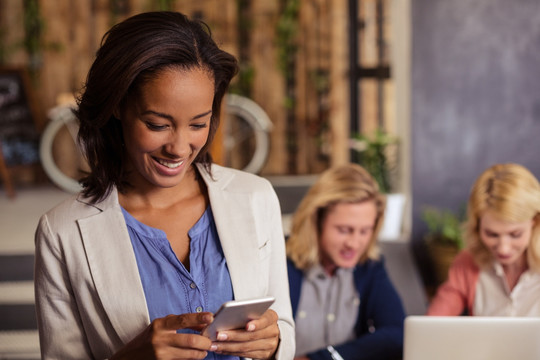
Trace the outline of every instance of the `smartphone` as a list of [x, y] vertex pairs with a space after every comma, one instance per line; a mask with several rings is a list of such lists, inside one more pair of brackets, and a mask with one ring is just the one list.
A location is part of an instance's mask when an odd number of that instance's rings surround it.
[[214, 321], [210, 324], [202, 331], [202, 335], [209, 337], [213, 341], [218, 340], [216, 338], [218, 331], [244, 328], [247, 322], [258, 318], [274, 303], [275, 299], [274, 297], [265, 297], [261, 298], [244, 300], [234, 300], [223, 303], [222, 305], [214, 315]]

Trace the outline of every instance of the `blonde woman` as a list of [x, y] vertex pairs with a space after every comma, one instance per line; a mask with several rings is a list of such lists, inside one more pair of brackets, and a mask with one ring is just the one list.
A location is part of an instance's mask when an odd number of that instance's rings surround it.
[[440, 286], [428, 310], [428, 315], [456, 315], [463, 314], [483, 316], [540, 316], [540, 186], [538, 181], [530, 171], [521, 165], [509, 163], [494, 165], [483, 172], [476, 181], [472, 189], [468, 203], [467, 218], [464, 229], [467, 248], [457, 256], [449, 272], [448, 280]]
[[379, 193], [377, 184], [365, 169], [355, 163], [329, 169], [323, 173], [301, 202], [293, 217], [291, 234], [287, 242], [288, 269], [292, 306], [296, 324], [296, 359], [401, 359], [402, 351], [404, 310], [401, 301], [390, 280], [378, 254], [377, 235], [383, 219], [385, 203], [384, 197]]

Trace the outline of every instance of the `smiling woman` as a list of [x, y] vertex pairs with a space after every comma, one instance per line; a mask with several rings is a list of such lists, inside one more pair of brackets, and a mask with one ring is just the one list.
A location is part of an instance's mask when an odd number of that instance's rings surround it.
[[[221, 102], [237, 67], [236, 59], [216, 46], [207, 25], [173, 12], [152, 12], [135, 15], [116, 25], [106, 34], [90, 71], [75, 113], [80, 123], [78, 134], [90, 171], [82, 180], [82, 191], [41, 216], [36, 233], [35, 293], [42, 359], [215, 359], [238, 360], [242, 358], [290, 360], [294, 352], [293, 324], [287, 281], [284, 243], [279, 202], [271, 184], [263, 178], [241, 171], [214, 165], [208, 150], [218, 126]], [[220, 330], [215, 341], [200, 332], [213, 321], [213, 314], [225, 301], [272, 297], [276, 302], [258, 318], [247, 322], [243, 329]]]
[[354, 359], [363, 353], [362, 359], [401, 359], [403, 335], [404, 310], [401, 301], [388, 276], [377, 245], [378, 234], [383, 221], [385, 200], [372, 176], [358, 164], [348, 164], [326, 170], [308, 191], [293, 216], [291, 233], [287, 242], [288, 270], [292, 305], [296, 323], [296, 360], [315, 359]]

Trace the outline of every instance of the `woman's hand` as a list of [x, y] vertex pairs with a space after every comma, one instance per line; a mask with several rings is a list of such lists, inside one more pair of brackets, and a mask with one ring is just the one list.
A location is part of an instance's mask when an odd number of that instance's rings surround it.
[[175, 330], [189, 328], [200, 332], [204, 327], [213, 321], [213, 317], [212, 313], [196, 313], [177, 315], [170, 315], [163, 318], [156, 319], [140, 334], [113, 356], [110, 360], [131, 359], [157, 359], [161, 360], [170, 359], [203, 359], [207, 356], [207, 351], [214, 350], [211, 340], [199, 334], [178, 334]]
[[277, 323], [278, 317], [274, 310], [267, 310], [259, 319], [250, 321], [246, 325], [245, 329], [237, 330], [220, 331], [217, 335], [218, 340], [212, 344], [217, 346], [216, 353], [231, 355], [256, 359], [269, 359], [273, 357], [277, 349], [279, 342], [279, 329]]

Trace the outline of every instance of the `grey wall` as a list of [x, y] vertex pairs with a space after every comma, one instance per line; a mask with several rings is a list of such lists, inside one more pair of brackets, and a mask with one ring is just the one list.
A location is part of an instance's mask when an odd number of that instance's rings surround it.
[[422, 207], [428, 204], [457, 211], [467, 200], [469, 190], [476, 177], [488, 166], [501, 162], [516, 162], [526, 166], [540, 179], [540, 0], [412, 0], [412, 73], [411, 98], [413, 226], [413, 247], [424, 276], [429, 273], [421, 239], [425, 227], [420, 218]]

